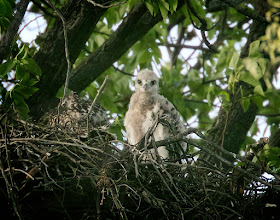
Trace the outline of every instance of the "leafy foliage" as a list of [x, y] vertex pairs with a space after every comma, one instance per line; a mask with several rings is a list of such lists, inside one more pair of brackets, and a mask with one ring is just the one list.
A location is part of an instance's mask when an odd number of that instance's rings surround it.
[[25, 100], [34, 94], [38, 89], [34, 86], [39, 80], [42, 73], [40, 67], [36, 63], [33, 58], [31, 58], [32, 54], [30, 54], [29, 48], [24, 44], [21, 49], [14, 59], [9, 60], [4, 63], [0, 65], [0, 73], [1, 73], [0, 77], [7, 80], [12, 76], [14, 76], [14, 81], [13, 86], [8, 92], [0, 91], [6, 96], [2, 96], [2, 106], [7, 109], [12, 108], [17, 112], [21, 118], [25, 119], [29, 118], [29, 108]]

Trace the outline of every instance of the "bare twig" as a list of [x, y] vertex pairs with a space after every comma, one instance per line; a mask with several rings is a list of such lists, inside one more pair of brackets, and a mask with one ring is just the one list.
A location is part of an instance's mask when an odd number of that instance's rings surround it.
[[87, 1], [95, 6], [102, 8], [106, 8], [105, 9], [118, 6], [126, 3], [128, 0], [126, 0], [123, 2], [116, 3], [111, 5], [106, 5], [108, 6], [100, 4], [95, 2], [96, 1], [91, 0], [87, 0]]
[[102, 84], [98, 90], [96, 95], [90, 107], [86, 117], [87, 123], [87, 127], [88, 133], [89, 135], [89, 115], [91, 114], [93, 107], [95, 104], [100, 94], [101, 94], [105, 87], [105, 85], [107, 81], [109, 76], [107, 75], [104, 80]]
[[132, 76], [136, 76], [135, 75], [128, 73], [118, 68], [113, 65], [111, 66], [117, 71], [126, 75]]
[[89, 116], [93, 108], [94, 104], [95, 104], [97, 99], [104, 89], [105, 87], [105, 85], [107, 81], [109, 76], [107, 75], [104, 80], [102, 84], [98, 90], [96, 95], [93, 101], [87, 114], [87, 118]]
[[45, 16], [41, 15], [39, 16], [38, 16], [31, 20], [26, 24], [22, 27], [18, 34], [19, 36], [23, 30], [30, 24], [40, 18], [44, 17]]
[[53, 9], [59, 17], [61, 19], [63, 27], [64, 38], [65, 48], [65, 55], [67, 62], [67, 69], [65, 82], [64, 89], [63, 97], [61, 98], [60, 103], [58, 107], [58, 116], [59, 114], [59, 108], [61, 105], [65, 97], [68, 86], [69, 80], [69, 76], [72, 68], [72, 64], [70, 60], [69, 53], [68, 40], [67, 31], [68, 31], [67, 29], [65, 20], [63, 16], [55, 6], [48, 0], [47, 1], [47, 2]]
[[180, 47], [189, 49], [198, 50], [202, 50], [209, 51], [209, 49], [201, 46], [186, 45], [184, 44], [174, 44], [168, 43], [166, 44], [158, 43], [159, 46], [173, 47], [177, 47], [181, 48]]

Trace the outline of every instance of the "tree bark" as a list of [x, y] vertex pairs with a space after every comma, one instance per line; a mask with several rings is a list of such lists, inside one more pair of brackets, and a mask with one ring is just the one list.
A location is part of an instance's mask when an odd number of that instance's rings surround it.
[[[57, 103], [54, 98], [58, 90], [63, 84], [65, 80], [67, 69], [67, 61], [65, 57], [65, 42], [62, 21], [58, 18], [50, 31], [44, 43], [34, 58], [37, 63], [42, 69], [42, 74], [40, 81], [37, 85], [39, 89], [33, 96], [29, 98], [28, 103], [30, 110], [30, 115], [38, 119], [46, 111], [50, 108], [54, 107]], [[97, 23], [106, 10], [105, 8], [96, 7], [84, 0], [70, 0], [61, 12], [66, 23], [69, 49], [69, 55], [71, 63], [74, 63], [89, 37], [92, 33]], [[109, 0], [105, 2], [110, 2]]]

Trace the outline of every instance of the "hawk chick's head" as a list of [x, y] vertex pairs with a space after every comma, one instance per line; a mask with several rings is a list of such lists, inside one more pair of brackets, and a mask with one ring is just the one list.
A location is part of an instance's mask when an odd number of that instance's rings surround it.
[[157, 76], [153, 71], [146, 69], [145, 70], [141, 70], [138, 74], [135, 81], [135, 88], [136, 92], [153, 93], [157, 93], [158, 91], [158, 84], [159, 80]]

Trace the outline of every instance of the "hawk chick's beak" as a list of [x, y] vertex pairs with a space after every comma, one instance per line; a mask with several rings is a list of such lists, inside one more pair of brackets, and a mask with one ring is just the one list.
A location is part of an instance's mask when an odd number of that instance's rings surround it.
[[145, 91], [147, 91], [148, 87], [148, 84], [146, 84], [143, 86]]

